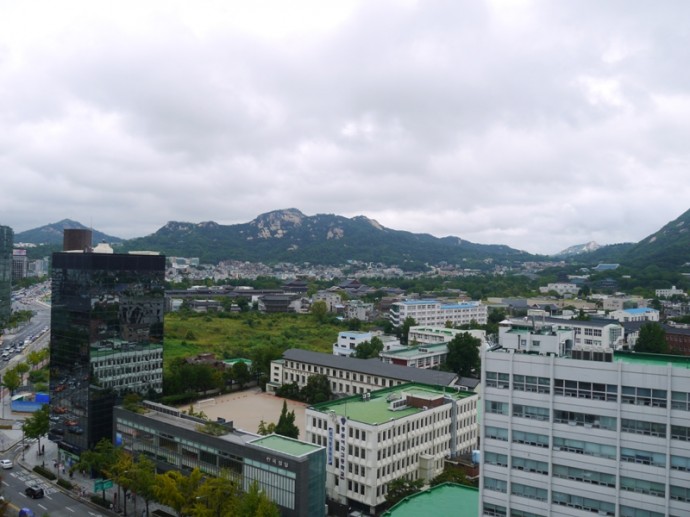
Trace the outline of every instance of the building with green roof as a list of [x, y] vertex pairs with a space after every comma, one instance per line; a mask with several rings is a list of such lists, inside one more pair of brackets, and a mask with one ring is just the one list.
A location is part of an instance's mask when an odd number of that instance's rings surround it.
[[341, 504], [368, 507], [370, 513], [375, 513], [385, 501], [389, 482], [402, 477], [428, 481], [442, 472], [445, 459], [469, 453], [477, 447], [477, 394], [467, 391], [418, 383], [410, 383], [315, 405], [306, 409], [305, 440], [326, 447], [326, 488], [328, 497]]
[[326, 448], [322, 446], [278, 435], [261, 436], [233, 428], [232, 422], [220, 421], [209, 424], [206, 420], [185, 414], [178, 409], [147, 401], [143, 405], [143, 411], [135, 412], [116, 406], [114, 413], [115, 428], [114, 442], [134, 454], [146, 455], [155, 462], [160, 471], [172, 470], [187, 471], [198, 468], [205, 474], [214, 476], [227, 475], [233, 476], [246, 492], [255, 481], [261, 490], [279, 506], [282, 517], [325, 517]]
[[475, 517], [479, 515], [479, 492], [477, 488], [462, 485], [454, 483], [443, 483], [404, 498], [388, 510], [383, 513], [381, 517], [420, 517], [432, 511], [434, 517]]

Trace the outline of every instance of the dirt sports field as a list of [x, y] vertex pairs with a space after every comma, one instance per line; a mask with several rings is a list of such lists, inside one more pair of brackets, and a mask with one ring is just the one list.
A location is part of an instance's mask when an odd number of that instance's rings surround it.
[[[233, 421], [234, 427], [251, 432], [256, 433], [260, 422], [262, 418], [267, 424], [271, 422], [277, 423], [283, 406], [283, 400], [287, 401], [288, 410], [295, 412], [295, 423], [300, 430], [300, 438], [304, 439], [305, 415], [306, 404], [285, 399], [269, 394], [261, 392], [260, 387], [240, 392], [211, 398], [201, 401], [197, 401], [193, 406], [194, 412], [202, 411], [210, 418], [214, 420], [218, 417]], [[181, 406], [181, 410], [188, 410], [190, 406]]]

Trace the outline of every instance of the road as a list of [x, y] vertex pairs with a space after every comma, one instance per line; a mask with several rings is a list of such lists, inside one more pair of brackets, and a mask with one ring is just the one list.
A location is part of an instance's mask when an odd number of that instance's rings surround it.
[[[51, 517], [102, 516], [104, 515], [62, 493], [55, 485], [34, 473], [15, 466], [15, 467], [2, 472], [3, 495], [17, 512], [20, 508], [30, 508], [37, 517], [48, 513]], [[35, 485], [44, 489], [45, 497], [38, 499], [31, 499], [24, 494], [25, 487]]]

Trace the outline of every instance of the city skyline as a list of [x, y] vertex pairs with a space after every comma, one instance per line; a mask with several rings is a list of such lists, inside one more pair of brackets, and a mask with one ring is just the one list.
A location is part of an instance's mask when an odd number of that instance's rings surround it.
[[529, 252], [551, 254], [576, 244], [638, 242], [687, 211], [690, 192], [684, 168], [690, 157], [684, 145], [690, 101], [684, 69], [689, 37], [681, 24], [690, 7], [681, 1], [655, 5], [589, 2], [586, 6], [556, 2], [345, 1], [334, 4], [305, 0], [284, 4], [268, 0], [250, 4], [235, 2], [122, 2], [110, 7], [76, 0], [57, 5], [40, 1], [0, 6], [0, 128], [1, 170], [6, 183], [0, 195], [0, 223], [19, 232], [68, 218], [124, 239], [152, 234], [169, 221], [244, 223], [265, 212], [294, 207], [306, 214], [364, 215], [389, 228], [443, 237], [451, 235], [482, 244], [503, 244]]

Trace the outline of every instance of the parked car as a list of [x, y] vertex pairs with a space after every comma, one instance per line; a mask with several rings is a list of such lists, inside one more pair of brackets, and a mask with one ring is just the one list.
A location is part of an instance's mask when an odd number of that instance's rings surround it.
[[3, 469], [10, 469], [13, 467], [13, 463], [11, 460], [7, 459], [3, 459], [1, 460], [0, 461], [0, 467]]
[[44, 497], [44, 492], [43, 488], [41, 488], [35, 485], [29, 485], [25, 490], [25, 492], [26, 496], [31, 498], [36, 499]]

